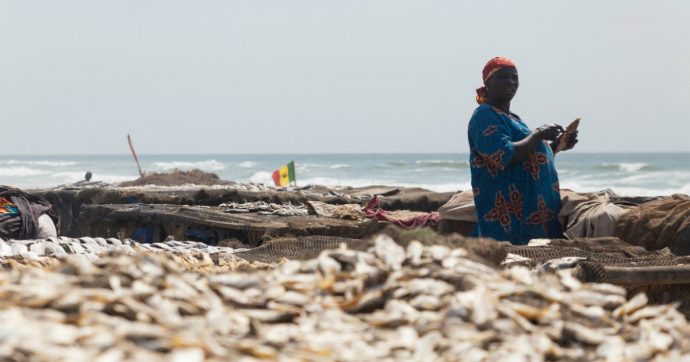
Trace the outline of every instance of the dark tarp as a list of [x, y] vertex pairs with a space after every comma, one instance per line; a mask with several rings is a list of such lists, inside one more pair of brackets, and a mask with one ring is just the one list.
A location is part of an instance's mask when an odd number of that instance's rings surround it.
[[17, 239], [21, 240], [34, 238], [37, 234], [38, 230], [38, 218], [43, 214], [48, 214], [54, 222], [58, 221], [52, 207], [51, 203], [41, 196], [30, 194], [16, 188], [5, 186], [0, 186], [0, 197], [6, 198], [16, 205], [19, 211], [19, 221], [15, 218], [9, 218], [0, 223], [0, 237], [5, 238]]

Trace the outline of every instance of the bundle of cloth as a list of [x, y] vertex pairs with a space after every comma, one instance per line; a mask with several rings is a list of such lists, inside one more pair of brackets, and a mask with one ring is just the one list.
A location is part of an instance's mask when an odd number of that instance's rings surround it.
[[27, 193], [19, 189], [7, 186], [0, 186], [0, 238], [5, 239], [15, 239], [19, 240], [34, 239], [42, 239], [50, 237], [57, 237], [58, 232], [56, 226], [57, 218], [50, 202], [41, 196]]

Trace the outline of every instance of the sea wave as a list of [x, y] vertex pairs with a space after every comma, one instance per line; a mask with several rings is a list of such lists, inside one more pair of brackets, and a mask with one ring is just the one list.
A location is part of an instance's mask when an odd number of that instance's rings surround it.
[[377, 185], [390, 184], [390, 182], [384, 181], [380, 181], [369, 179], [344, 179], [329, 177], [309, 177], [311, 178], [299, 179], [297, 181], [299, 185], [320, 185], [333, 187], [338, 186], [344, 186], [361, 187], [373, 185]]
[[385, 163], [386, 166], [390, 166], [397, 167], [405, 166], [410, 164], [409, 162], [400, 160], [401, 161], [390, 161]]
[[442, 168], [465, 168], [469, 167], [469, 161], [451, 160], [419, 160], [415, 162], [418, 168], [419, 167]]
[[335, 169], [348, 168], [351, 166], [348, 164], [335, 164], [330, 166], [329, 165], [329, 169]]
[[[665, 176], [655, 175], [633, 175], [625, 178], [613, 180], [607, 179], [581, 179], [567, 178], [561, 179], [560, 185], [562, 189], [570, 189], [579, 192], [596, 192], [609, 189], [621, 196], [661, 196], [670, 195], [676, 193], [690, 194], [690, 178], [688, 174], [678, 173], [677, 177], [667, 174]], [[658, 178], [674, 180], [672, 182], [654, 183]]]
[[0, 176], [5, 177], [32, 177], [46, 175], [50, 173], [43, 170], [33, 168], [25, 167], [0, 167]]
[[177, 169], [184, 170], [199, 169], [205, 171], [217, 171], [225, 169], [226, 167], [224, 164], [215, 160], [211, 159], [212, 160], [207, 160], [195, 162], [176, 161], [170, 162], [156, 162], [152, 164], [152, 167], [157, 170], [166, 171]]
[[425, 189], [436, 192], [451, 192], [471, 189], [471, 182], [447, 183], [440, 183], [436, 184], [432, 183], [421, 183], [417, 184], [400, 182], [395, 182], [391, 180], [352, 179], [341, 179], [326, 177], [313, 177], [302, 180], [298, 180], [299, 185], [320, 185], [332, 187], [365, 187], [373, 185], [385, 185], [401, 187], [416, 187]]
[[604, 170], [616, 170], [621, 172], [632, 173], [652, 168], [652, 165], [642, 162], [632, 162], [630, 163], [622, 162], [620, 163], [605, 163], [598, 165], [598, 168]]
[[469, 167], [469, 162], [461, 160], [418, 160], [414, 161], [391, 161], [376, 165], [380, 168], [388, 168], [405, 169], [412, 168], [419, 169], [417, 168], [436, 169], [445, 168], [460, 169], [464, 169]]
[[256, 166], [256, 162], [250, 161], [245, 161], [238, 164], [238, 167], [243, 168], [252, 168]]
[[37, 166], [60, 167], [73, 166], [78, 164], [78, 162], [72, 161], [58, 161], [36, 160], [31, 161], [25, 160], [0, 160], [0, 165], [18, 165]]
[[[295, 165], [296, 170], [302, 172], [307, 172], [311, 170], [312, 169], [318, 169], [323, 168], [326, 166], [325, 165], [317, 163], [304, 163], [296, 162]], [[276, 170], [278, 167], [282, 167], [282, 165], [278, 166], [276, 166]]]
[[[64, 171], [62, 172], [54, 172], [49, 175], [50, 178], [55, 179], [62, 180], [62, 182], [73, 183], [84, 179], [85, 172], [81, 171]], [[95, 177], [93, 180], [96, 181]]]
[[271, 172], [260, 171], [255, 173], [249, 178], [249, 181], [256, 183], [271, 184], [273, 184], [272, 176]]

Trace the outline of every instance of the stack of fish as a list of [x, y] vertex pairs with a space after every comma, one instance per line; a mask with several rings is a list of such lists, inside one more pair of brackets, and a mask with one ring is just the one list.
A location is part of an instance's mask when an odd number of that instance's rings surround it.
[[219, 208], [225, 212], [232, 213], [245, 213], [254, 212], [263, 215], [296, 216], [308, 215], [308, 211], [306, 206], [302, 204], [294, 204], [290, 202], [280, 204], [261, 201], [256, 202], [234, 203], [224, 203], [219, 205]]
[[[359, 361], [366, 360], [452, 360], [475, 361], [504, 359], [523, 360], [565, 359], [584, 360], [635, 360], [688, 358], [690, 351], [690, 326], [674, 305], [648, 305], [644, 293], [628, 298], [624, 289], [610, 284], [582, 284], [566, 270], [542, 274], [521, 266], [500, 270], [472, 259], [465, 249], [411, 242], [404, 248], [387, 236], [378, 236], [368, 251], [356, 251], [343, 248], [323, 251], [317, 258], [304, 261], [285, 261], [272, 267], [215, 273], [189, 264], [164, 249], [154, 252], [137, 248], [130, 254], [106, 254], [96, 259], [64, 257], [59, 264], [46, 268], [10, 268], [0, 272], [0, 359], [23, 360], [174, 360], [185, 361], [254, 359]], [[235, 258], [229, 252], [222, 260]]]

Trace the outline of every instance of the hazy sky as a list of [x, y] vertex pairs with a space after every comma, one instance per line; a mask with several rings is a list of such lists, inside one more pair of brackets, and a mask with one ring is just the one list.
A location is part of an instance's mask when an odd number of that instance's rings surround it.
[[185, 1], [1, 0], [0, 5], [0, 119], [3, 125], [3, 153], [8, 154], [56, 154], [127, 153], [126, 134], [131, 133], [139, 153], [210, 153], [467, 152], [466, 125], [475, 106], [474, 89], [481, 84], [481, 69], [488, 59], [499, 54], [515, 60], [522, 82], [511, 109], [533, 127], [553, 122], [566, 124], [580, 115], [581, 119], [579, 151], [690, 151], [690, 1], [550, 1], [403, 1], [259, 0]]

